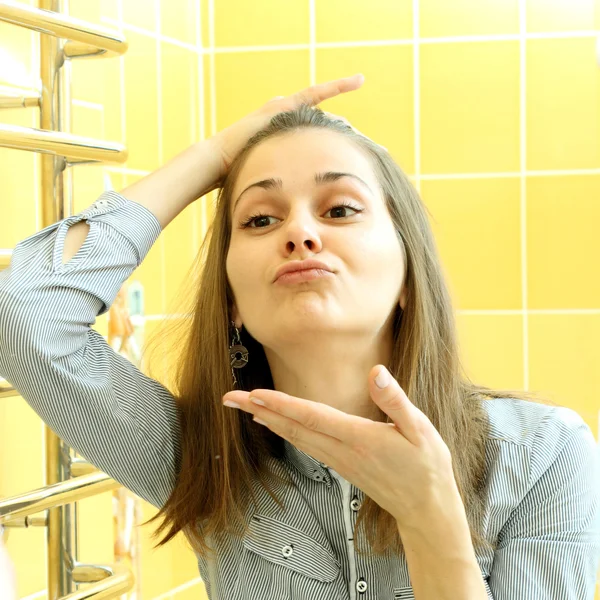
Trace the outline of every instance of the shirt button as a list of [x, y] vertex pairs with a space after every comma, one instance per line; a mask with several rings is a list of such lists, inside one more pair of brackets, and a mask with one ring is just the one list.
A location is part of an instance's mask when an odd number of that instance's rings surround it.
[[287, 545], [283, 547], [282, 551], [282, 555], [287, 558], [293, 554], [293, 550], [292, 546], [288, 545]]
[[361, 507], [361, 503], [359, 501], [356, 497], [354, 497], [351, 502], [350, 505], [353, 511], [357, 512], [360, 508]]
[[362, 578], [361, 579], [357, 581], [356, 588], [358, 592], [363, 593], [367, 590], [367, 585], [366, 581]]

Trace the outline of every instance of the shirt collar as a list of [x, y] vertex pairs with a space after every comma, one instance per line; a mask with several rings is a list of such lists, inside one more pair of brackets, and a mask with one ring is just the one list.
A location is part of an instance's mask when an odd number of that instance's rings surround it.
[[312, 480], [325, 483], [329, 489], [332, 486], [331, 477], [327, 466], [303, 451], [297, 448], [284, 438], [285, 455], [285, 459], [297, 469], [301, 473]]

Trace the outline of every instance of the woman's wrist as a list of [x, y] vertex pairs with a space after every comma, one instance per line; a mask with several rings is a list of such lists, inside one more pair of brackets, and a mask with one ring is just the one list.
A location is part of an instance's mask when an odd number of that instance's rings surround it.
[[191, 202], [219, 188], [222, 180], [223, 161], [221, 152], [212, 138], [208, 138], [192, 145], [196, 154], [197, 165], [202, 167], [199, 171], [198, 175], [199, 179], [196, 183], [196, 196]]
[[193, 144], [170, 160], [157, 170], [124, 189], [120, 193], [127, 198], [143, 205], [151, 211], [156, 217], [163, 229], [181, 212], [197, 199], [218, 188], [221, 177], [222, 161], [221, 154], [210, 137], [209, 139]]

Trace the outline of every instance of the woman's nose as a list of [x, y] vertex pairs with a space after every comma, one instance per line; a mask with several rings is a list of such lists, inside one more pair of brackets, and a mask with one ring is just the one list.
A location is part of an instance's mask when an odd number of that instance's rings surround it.
[[300, 215], [290, 216], [286, 227], [284, 227], [284, 233], [288, 238], [287, 245], [293, 245], [295, 249], [306, 247], [313, 251], [320, 249], [321, 243], [318, 227], [312, 215], [302, 214]]

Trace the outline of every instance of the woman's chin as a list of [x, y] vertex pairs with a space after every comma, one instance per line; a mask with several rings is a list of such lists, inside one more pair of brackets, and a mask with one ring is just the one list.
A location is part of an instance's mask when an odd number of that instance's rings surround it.
[[330, 334], [340, 330], [340, 323], [325, 311], [307, 311], [303, 312], [286, 314], [281, 320], [273, 320], [276, 328], [288, 337], [294, 336], [296, 338], [306, 335]]

